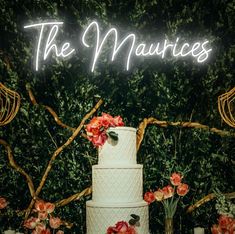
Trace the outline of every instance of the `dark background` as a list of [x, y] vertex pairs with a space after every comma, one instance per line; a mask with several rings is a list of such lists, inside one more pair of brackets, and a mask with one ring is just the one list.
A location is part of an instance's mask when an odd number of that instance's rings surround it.
[[[235, 61], [235, 1], [204, 0], [196, 1], [153, 0], [147, 1], [93, 1], [52, 1], [48, 0], [22, 1], [0, 0], [0, 81], [10, 88], [19, 92], [22, 98], [19, 112], [14, 120], [6, 126], [0, 128], [0, 136], [12, 146], [16, 160], [32, 177], [36, 188], [40, 180], [48, 161], [55, 149], [66, 141], [71, 132], [58, 126], [50, 115], [41, 105], [33, 106], [29, 99], [25, 86], [29, 83], [39, 103], [49, 105], [56, 111], [63, 122], [73, 127], [77, 127], [82, 118], [94, 105], [97, 95], [104, 99], [105, 103], [97, 113], [107, 112], [113, 115], [122, 115], [127, 126], [137, 127], [143, 118], [151, 116], [161, 120], [172, 121], [191, 121], [226, 130], [234, 131], [222, 121], [217, 108], [217, 97], [234, 87]], [[138, 162], [144, 165], [144, 192], [167, 184], [167, 178], [173, 170], [185, 173], [185, 180], [190, 186], [190, 191], [178, 208], [174, 221], [175, 233], [191, 233], [194, 226], [203, 226], [209, 230], [210, 226], [216, 222], [217, 214], [214, 206], [216, 202], [209, 202], [190, 214], [184, 213], [187, 206], [192, 204], [217, 188], [224, 192], [232, 192], [234, 188], [234, 137], [222, 137], [204, 130], [185, 129], [178, 127], [161, 128], [156, 126], [150, 126], [147, 130], [142, 146], [138, 154]], [[38, 72], [34, 72], [33, 63], [35, 43], [38, 33], [34, 30], [24, 30], [23, 25], [41, 21], [46, 19], [65, 21], [58, 40], [69, 39], [72, 43], [77, 44], [85, 25], [93, 19], [98, 20], [104, 31], [113, 26], [117, 26], [122, 35], [132, 31], [137, 34], [139, 41], [168, 36], [173, 39], [180, 35], [181, 39], [192, 40], [204, 37], [210, 41], [213, 52], [204, 64], [198, 64], [191, 59], [166, 60], [154, 59], [138, 60], [129, 72], [124, 71], [121, 57], [113, 63], [109, 62], [108, 57], [104, 53], [94, 73], [90, 73], [91, 54], [82, 52], [65, 61], [52, 58]], [[97, 152], [89, 142], [81, 137], [77, 137], [75, 141], [58, 157], [40, 196], [47, 201], [55, 202], [82, 190], [91, 184], [91, 166], [97, 162]], [[0, 151], [0, 195], [6, 197], [10, 202], [9, 206], [13, 210], [26, 209], [31, 198], [25, 181], [19, 174], [11, 169], [2, 145]], [[89, 196], [56, 210], [57, 214], [64, 219], [74, 223], [74, 228], [67, 233], [85, 233], [85, 203]], [[156, 203], [150, 206], [150, 226], [152, 233], [163, 233], [164, 214], [160, 204]], [[8, 211], [8, 215], [0, 218], [0, 230], [10, 227], [18, 228], [22, 221], [22, 217], [17, 217], [14, 212]]]

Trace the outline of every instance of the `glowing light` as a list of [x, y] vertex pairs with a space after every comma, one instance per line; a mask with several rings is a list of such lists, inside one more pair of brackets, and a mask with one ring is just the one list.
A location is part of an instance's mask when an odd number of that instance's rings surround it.
[[[157, 56], [163, 59], [169, 56], [176, 57], [193, 57], [199, 64], [207, 60], [212, 49], [209, 47], [209, 40], [199, 41], [192, 43], [187, 42], [180, 43], [180, 39], [178, 36], [175, 41], [169, 41], [165, 39], [164, 41], [155, 41], [148, 44], [144, 42], [137, 42], [137, 36], [133, 33], [127, 34], [124, 38], [120, 39], [119, 33], [117, 29], [113, 27], [111, 28], [102, 35], [100, 29], [98, 22], [92, 21], [85, 29], [82, 35], [82, 45], [92, 50], [93, 54], [91, 66], [91, 71], [93, 72], [100, 58], [100, 56], [104, 51], [105, 44], [108, 44], [111, 56], [110, 55], [112, 63], [117, 57], [121, 50], [125, 52], [126, 56], [123, 57], [126, 70], [129, 70], [134, 58], [139, 57], [155, 57]], [[45, 61], [52, 52], [54, 52], [55, 56], [65, 58], [75, 52], [75, 49], [71, 48], [71, 44], [68, 41], [59, 46], [56, 44], [59, 28], [64, 22], [46, 22], [44, 23], [38, 23], [24, 26], [24, 28], [39, 28], [40, 31], [37, 43], [35, 66], [37, 72], [38, 71], [40, 58]]]
[[[89, 34], [94, 35], [96, 39], [94, 47], [93, 58], [91, 70], [93, 72], [97, 63], [103, 47], [108, 38], [113, 39], [113, 44], [111, 45], [112, 51], [111, 57], [111, 61], [114, 61], [116, 55], [125, 43], [128, 42], [131, 44], [130, 48], [126, 50], [127, 58], [125, 58], [126, 62], [126, 70], [129, 70], [131, 60], [134, 56], [139, 57], [160, 56], [163, 60], [166, 56], [167, 52], [174, 57], [183, 57], [190, 56], [197, 59], [195, 60], [199, 63], [202, 63], [208, 58], [209, 54], [212, 49], [207, 49], [205, 45], [209, 43], [209, 41], [201, 42], [196, 42], [190, 45], [190, 44], [186, 42], [180, 46], [179, 43], [180, 37], [176, 38], [175, 43], [170, 42], [166, 39], [162, 44], [161, 42], [153, 43], [149, 45], [143, 42], [139, 43], [136, 42], [136, 35], [132, 33], [127, 35], [127, 36], [119, 42], [118, 32], [116, 28], [112, 28], [107, 31], [102, 37], [101, 35], [99, 25], [96, 21], [92, 21], [87, 27], [84, 32], [82, 36], [82, 42], [85, 47], [89, 48], [91, 47], [87, 41], [88, 36]], [[93, 34], [95, 30], [95, 35]]]
[[70, 49], [70, 45], [71, 46], [69, 42], [65, 42], [62, 46], [60, 52], [56, 43], [53, 43], [57, 35], [59, 28], [58, 24], [59, 25], [61, 25], [64, 23], [62, 22], [46, 22], [44, 23], [40, 23], [28, 25], [24, 26], [24, 28], [31, 28], [40, 27], [40, 31], [38, 40], [36, 54], [35, 67], [36, 71], [38, 71], [39, 63], [39, 58], [41, 46], [41, 43], [43, 36], [45, 26], [50, 26], [51, 28], [47, 37], [46, 44], [44, 47], [43, 54], [43, 60], [46, 60], [48, 56], [53, 48], [57, 57], [61, 57], [60, 56], [64, 58], [68, 56], [74, 52], [76, 50], [74, 49]]
[[120, 42], [118, 46], [118, 33], [117, 29], [113, 28], [110, 29], [103, 38], [101, 42], [100, 41], [100, 32], [98, 23], [96, 21], [92, 21], [94, 22], [90, 23], [84, 32], [82, 38], [82, 42], [86, 47], [90, 47], [86, 41], [86, 37], [92, 27], [94, 27], [96, 31], [96, 40], [95, 51], [92, 66], [91, 71], [93, 72], [97, 61], [99, 56], [101, 53], [102, 48], [105, 42], [108, 38], [110, 36], [114, 35], [114, 43], [113, 48], [111, 61], [114, 61], [116, 55], [121, 48], [125, 43], [127, 41], [132, 39], [131, 44], [131, 46], [128, 53], [126, 64], [126, 68], [128, 71], [129, 67], [130, 59], [131, 55], [135, 42], [135, 36], [134, 34], [130, 34]]

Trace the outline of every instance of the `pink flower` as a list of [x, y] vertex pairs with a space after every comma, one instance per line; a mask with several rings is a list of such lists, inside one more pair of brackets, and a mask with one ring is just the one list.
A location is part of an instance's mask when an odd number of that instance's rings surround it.
[[49, 214], [45, 211], [41, 211], [43, 212], [38, 212], [38, 217], [40, 220], [44, 220], [47, 219], [48, 215]]
[[54, 211], [55, 207], [56, 206], [52, 203], [48, 202], [46, 204], [45, 202], [45, 207], [48, 214], [52, 213]]
[[63, 234], [65, 233], [61, 230], [59, 230], [55, 233], [58, 234]]
[[53, 217], [51, 216], [49, 221], [51, 228], [56, 229], [60, 227], [61, 223], [62, 223], [60, 218], [56, 217]]
[[221, 229], [218, 225], [213, 225], [211, 229], [212, 234], [222, 234], [222, 230]]
[[148, 201], [148, 205], [149, 204], [155, 201], [155, 196], [153, 192], [146, 192], [144, 196], [144, 199], [147, 203]]
[[36, 227], [40, 220], [38, 218], [32, 217], [28, 219], [24, 222], [24, 227], [25, 227], [29, 229], [34, 229]]
[[92, 142], [94, 146], [98, 147], [104, 145], [104, 144], [108, 137], [107, 138], [106, 130], [110, 127], [123, 126], [124, 124], [121, 117], [119, 116], [114, 117], [114, 118], [110, 115], [106, 113], [102, 113], [102, 116], [97, 117], [93, 117], [89, 124], [86, 125], [86, 130], [89, 141], [91, 141]]
[[114, 227], [112, 227], [112, 226], [107, 229], [106, 234], [137, 234], [136, 230], [135, 230], [134, 226], [129, 226], [127, 222], [123, 221], [120, 221], [116, 223]]
[[103, 132], [102, 134], [98, 135], [93, 137], [92, 140], [91, 140], [94, 145], [98, 147], [99, 146], [105, 145], [104, 144], [106, 141], [108, 137], [107, 137], [106, 133]]
[[130, 226], [125, 234], [137, 234], [136, 230], [135, 229], [133, 226]]
[[177, 188], [177, 194], [180, 196], [184, 196], [188, 193], [189, 189], [189, 186], [187, 184], [181, 183]]
[[111, 126], [115, 127], [113, 126], [115, 126], [114, 122], [114, 118], [110, 115], [106, 113], [102, 113], [101, 122], [102, 126], [106, 129], [110, 127]]
[[7, 200], [5, 198], [1, 197], [0, 198], [0, 209], [4, 209], [8, 204]]
[[234, 234], [235, 232], [235, 219], [233, 219], [229, 225], [228, 228], [229, 234]]
[[172, 174], [170, 178], [170, 180], [172, 184], [172, 185], [177, 186], [181, 184], [182, 176], [180, 173], [176, 173], [176, 172]]
[[48, 229], [43, 230], [39, 233], [37, 234], [51, 234], [50, 229], [46, 228]]
[[128, 223], [124, 221], [120, 221], [116, 223], [115, 228], [117, 231], [118, 232], [126, 232], [128, 229]]
[[220, 228], [224, 231], [227, 231], [228, 229], [228, 228], [233, 221], [233, 220], [232, 218], [225, 215], [221, 215], [219, 218], [219, 220], [218, 220]]
[[35, 208], [37, 212], [44, 212], [46, 210], [45, 203], [43, 200], [37, 200], [34, 205]]
[[167, 199], [173, 196], [174, 194], [174, 190], [172, 186], [168, 185], [164, 187], [159, 191], [163, 192], [164, 196], [164, 199]]
[[124, 126], [124, 124], [122, 118], [119, 116], [115, 116], [113, 120], [115, 126]]
[[102, 126], [101, 123], [100, 117], [93, 117], [89, 124], [87, 125], [86, 126], [86, 130], [89, 134], [87, 135], [92, 134], [90, 135], [95, 135], [99, 134], [99, 131]]
[[116, 227], [108, 227], [107, 232], [106, 230], [106, 234], [113, 234], [115, 232], [114, 229]]
[[162, 201], [164, 198], [164, 192], [163, 194], [162, 190], [158, 189], [160, 190], [155, 191], [154, 194], [156, 201]]

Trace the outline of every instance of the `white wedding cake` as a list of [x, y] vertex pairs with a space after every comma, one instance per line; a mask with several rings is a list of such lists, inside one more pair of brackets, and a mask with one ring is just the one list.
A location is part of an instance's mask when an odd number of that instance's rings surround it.
[[140, 225], [136, 228], [137, 234], [148, 234], [149, 232], [148, 204], [143, 199], [143, 166], [136, 163], [136, 129], [129, 127], [116, 127], [108, 129], [118, 134], [118, 141], [116, 145], [112, 145], [106, 141], [104, 145], [99, 148], [99, 158], [98, 165], [94, 165], [92, 168], [92, 200], [86, 203], [86, 212], [87, 234], [105, 234], [109, 226], [114, 226], [119, 221], [124, 221], [128, 222], [131, 218], [131, 213], [140, 216]]

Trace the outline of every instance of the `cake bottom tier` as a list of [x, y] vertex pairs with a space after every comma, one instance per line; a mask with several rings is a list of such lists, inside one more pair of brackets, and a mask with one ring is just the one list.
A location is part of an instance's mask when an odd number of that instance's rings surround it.
[[88, 201], [86, 205], [87, 234], [106, 234], [107, 228], [110, 226], [114, 226], [119, 221], [124, 221], [128, 222], [131, 218], [130, 214], [134, 214], [140, 216], [140, 226], [136, 228], [138, 234], [149, 234], [149, 225], [148, 208], [148, 204], [144, 201], [136, 203], [116, 204], [96, 203], [98, 202]]

